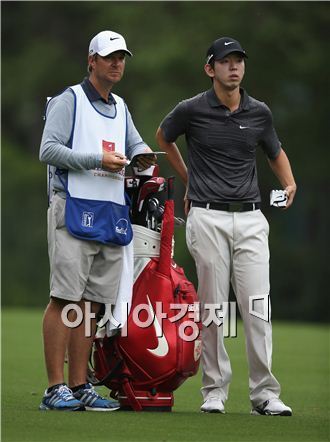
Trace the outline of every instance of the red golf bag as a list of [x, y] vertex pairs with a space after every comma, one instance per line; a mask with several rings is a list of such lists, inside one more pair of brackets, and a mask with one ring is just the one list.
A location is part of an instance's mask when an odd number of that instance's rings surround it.
[[193, 284], [187, 280], [182, 268], [177, 265], [172, 258], [174, 223], [173, 178], [148, 177], [126, 178], [126, 188], [132, 199], [132, 218], [134, 230], [134, 266], [135, 278], [131, 309], [125, 327], [125, 332], [111, 337], [97, 335], [94, 341], [92, 356], [92, 380], [95, 385], [106, 385], [111, 391], [110, 396], [118, 399], [121, 404], [121, 409], [136, 410], [171, 411], [174, 402], [173, 393], [187, 378], [197, 373], [201, 350], [199, 311], [199, 305]]

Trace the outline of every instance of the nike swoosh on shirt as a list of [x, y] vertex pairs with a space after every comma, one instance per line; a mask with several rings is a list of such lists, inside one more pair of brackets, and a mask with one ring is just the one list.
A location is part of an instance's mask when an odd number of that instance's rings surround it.
[[[147, 348], [147, 350], [156, 356], [161, 357], [163, 357], [167, 355], [169, 351], [169, 346], [166, 338], [164, 334], [163, 335], [162, 333], [162, 329], [157, 317], [155, 313], [149, 298], [147, 294], [147, 296], [148, 302], [151, 314], [154, 315], [154, 319], [153, 324], [158, 342], [158, 344], [156, 348], [155, 349], [151, 349]], [[162, 336], [158, 336], [161, 335], [162, 334]]]
[[226, 46], [234, 43], [235, 42], [225, 42], [224, 45]]
[[241, 126], [240, 124], [239, 128], [242, 129], [246, 129], [250, 127], [245, 126]]

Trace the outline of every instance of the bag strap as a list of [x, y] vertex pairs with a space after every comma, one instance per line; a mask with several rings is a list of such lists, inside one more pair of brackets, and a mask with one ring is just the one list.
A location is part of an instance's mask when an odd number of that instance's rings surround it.
[[129, 377], [124, 377], [123, 380], [122, 386], [125, 393], [130, 404], [134, 411], [142, 411], [142, 407], [140, 403], [136, 398], [132, 387], [129, 379], [127, 378]]
[[113, 369], [109, 371], [105, 377], [100, 380], [98, 380], [97, 382], [93, 382], [91, 383], [95, 386], [100, 386], [104, 385], [107, 386], [107, 383], [113, 379], [116, 375], [117, 370], [119, 369], [123, 362], [123, 360], [118, 360], [116, 364]]
[[[106, 384], [117, 376], [116, 382], [122, 387], [130, 405], [134, 411], [141, 411], [142, 407], [138, 400], [135, 397], [133, 389], [131, 385], [130, 377], [130, 373], [128, 368], [122, 356], [119, 348], [116, 341], [114, 343], [114, 351], [113, 353], [117, 355], [117, 361], [115, 365], [106, 375], [106, 376], [96, 382], [93, 379], [91, 383], [95, 386], [108, 385]], [[99, 354], [103, 361], [106, 362], [104, 352], [100, 342], [96, 340], [94, 343]], [[90, 364], [93, 370], [94, 368], [90, 357]], [[118, 369], [121, 368], [120, 376], [119, 377]]]
[[158, 272], [170, 278], [171, 268], [172, 242], [173, 237], [174, 233], [174, 201], [173, 197], [174, 193], [174, 177], [169, 177], [167, 181], [168, 187], [168, 196], [165, 202], [165, 208], [163, 217], [161, 237], [160, 250], [160, 254], [158, 264]]
[[[107, 385], [107, 382], [114, 378], [116, 375], [117, 370], [121, 367], [124, 362], [123, 358], [122, 357], [118, 357], [115, 366], [110, 370], [108, 372], [101, 380], [94, 381], [90, 382], [95, 386]], [[100, 358], [102, 358], [102, 362], [104, 366], [108, 363], [107, 362], [104, 353], [103, 348], [98, 340], [94, 340], [94, 344], [98, 352]], [[94, 367], [92, 361], [92, 353], [91, 351], [89, 362], [90, 366], [91, 366], [93, 371], [94, 371]]]

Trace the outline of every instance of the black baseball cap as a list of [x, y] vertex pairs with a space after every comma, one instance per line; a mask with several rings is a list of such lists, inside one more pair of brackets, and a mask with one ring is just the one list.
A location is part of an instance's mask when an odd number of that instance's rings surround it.
[[214, 41], [207, 51], [207, 58], [206, 63], [209, 63], [212, 59], [219, 60], [223, 58], [229, 54], [235, 52], [240, 53], [243, 57], [247, 58], [247, 55], [244, 49], [242, 48], [240, 43], [236, 40], [230, 37], [223, 37]]

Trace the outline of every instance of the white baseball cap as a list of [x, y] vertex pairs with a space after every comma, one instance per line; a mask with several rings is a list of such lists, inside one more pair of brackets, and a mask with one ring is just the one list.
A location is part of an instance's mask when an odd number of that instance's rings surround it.
[[116, 51], [122, 51], [126, 52], [130, 57], [132, 54], [127, 48], [125, 40], [122, 35], [112, 31], [102, 31], [95, 36], [91, 41], [89, 47], [89, 55], [93, 55], [96, 53], [102, 56], [106, 56]]

